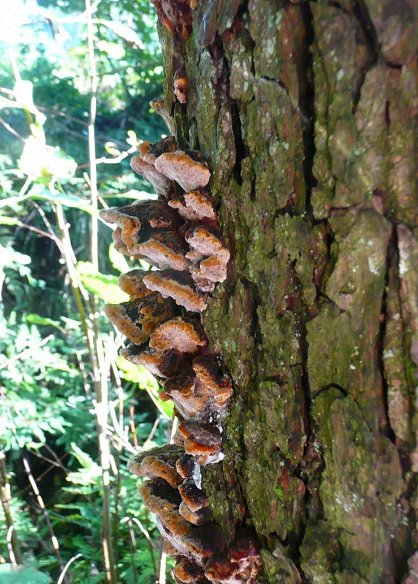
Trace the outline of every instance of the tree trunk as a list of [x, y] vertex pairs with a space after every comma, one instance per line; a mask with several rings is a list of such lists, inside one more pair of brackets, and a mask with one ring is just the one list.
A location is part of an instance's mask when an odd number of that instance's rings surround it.
[[[184, 41], [160, 27], [166, 74], [166, 99], [173, 112], [180, 147], [201, 150], [212, 168], [211, 192], [218, 208], [226, 244], [231, 251], [228, 280], [214, 294], [202, 319], [214, 350], [221, 353], [234, 379], [235, 395], [225, 427], [225, 461], [205, 468], [204, 481], [216, 519], [230, 541], [238, 525], [253, 525], [261, 544], [263, 563], [259, 583], [363, 584], [418, 582], [413, 567], [416, 544], [416, 490], [418, 466], [416, 397], [414, 391], [418, 358], [418, 262], [416, 178], [414, 172], [416, 145], [416, 14], [418, 9], [416, 0], [350, 0], [291, 3], [277, 0], [201, 0], [193, 12], [193, 33]], [[184, 66], [189, 82], [188, 104], [180, 105], [173, 93], [173, 76]]]

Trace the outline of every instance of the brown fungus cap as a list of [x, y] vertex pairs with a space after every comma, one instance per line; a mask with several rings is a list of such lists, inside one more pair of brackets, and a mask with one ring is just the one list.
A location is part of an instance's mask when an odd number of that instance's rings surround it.
[[186, 453], [191, 454], [197, 457], [198, 462], [205, 464], [213, 459], [209, 457], [214, 457], [220, 453], [222, 444], [222, 435], [219, 429], [212, 425], [199, 423], [195, 421], [190, 420], [188, 421], [182, 421], [179, 425], [178, 430], [174, 438], [174, 442], [179, 445], [184, 447]]
[[145, 257], [149, 262], [161, 269], [171, 269], [181, 271], [186, 270], [191, 262], [185, 257], [186, 251], [184, 241], [176, 231], [168, 230], [154, 230], [147, 236], [140, 238], [145, 240], [139, 242], [130, 249], [135, 253], [138, 253]]
[[203, 355], [193, 359], [192, 366], [197, 377], [204, 387], [208, 388], [213, 396], [214, 400], [220, 405], [225, 406], [233, 394], [232, 380], [228, 372], [222, 368], [215, 357], [208, 355]]
[[205, 567], [204, 573], [210, 582], [217, 584], [242, 584], [246, 581], [241, 578], [239, 565], [230, 561], [227, 556], [213, 559], [208, 562]]
[[199, 277], [204, 278], [212, 282], [224, 282], [227, 276], [227, 267], [230, 257], [230, 251], [223, 247], [217, 254], [201, 260], [199, 264]]
[[152, 143], [148, 141], [141, 142], [138, 147], [139, 154], [142, 159], [149, 164], [154, 165], [156, 158], [165, 152], [177, 151], [177, 144], [174, 136], [168, 136], [155, 143]]
[[143, 366], [154, 375], [158, 377], [165, 378], [173, 376], [177, 374], [179, 369], [182, 364], [182, 357], [177, 351], [168, 351], [161, 353], [149, 348], [146, 344], [140, 346], [136, 345], [130, 345], [120, 350], [121, 356], [134, 364]]
[[196, 251], [197, 250], [189, 250], [186, 254], [186, 258], [190, 260], [194, 266], [194, 264], [196, 264], [201, 261], [204, 257], [201, 253]]
[[181, 559], [183, 556], [179, 552], [168, 540], [164, 540], [164, 550], [167, 555], [173, 558], [178, 559], [176, 558]]
[[207, 338], [202, 326], [197, 320], [184, 320], [180, 317], [166, 321], [159, 327], [155, 331], [150, 339], [149, 346], [159, 351], [164, 351], [173, 349], [181, 353], [194, 354], [207, 345]]
[[182, 537], [189, 533], [191, 528], [190, 524], [181, 516], [178, 510], [179, 503], [177, 491], [171, 487], [166, 481], [159, 479], [153, 479], [142, 484], [140, 488], [140, 493], [145, 506], [151, 511], [157, 515], [164, 527], [176, 536]]
[[177, 562], [175, 567], [172, 572], [172, 574], [176, 582], [182, 584], [205, 584], [210, 582], [205, 578], [203, 568], [194, 562], [189, 560], [184, 557]]
[[209, 508], [207, 507], [194, 512], [190, 510], [188, 506], [183, 502], [180, 504], [179, 511], [180, 515], [187, 521], [192, 524], [198, 526], [203, 525], [209, 522], [212, 518], [212, 516]]
[[261, 565], [261, 558], [258, 544], [253, 536], [248, 533], [239, 533], [235, 544], [229, 548], [228, 554], [221, 557], [211, 559], [205, 566], [205, 574], [209, 580], [215, 584], [256, 584], [258, 572]]
[[198, 266], [192, 266], [189, 270], [196, 287], [198, 290], [204, 293], [208, 293], [213, 292], [215, 288], [215, 283], [219, 280], [212, 281], [201, 275], [200, 266], [200, 262]]
[[122, 207], [105, 209], [100, 212], [100, 216], [103, 221], [112, 224], [116, 224], [120, 231], [118, 234], [118, 241], [120, 238], [130, 254], [142, 253], [134, 248], [139, 241], [144, 241], [144, 237], [155, 229], [177, 232], [181, 222], [178, 216], [167, 204], [164, 200], [139, 201], [134, 204], [128, 205]]
[[119, 286], [122, 291], [129, 295], [131, 300], [143, 298], [153, 293], [153, 292], [148, 289], [143, 282], [143, 278], [151, 272], [146, 270], [135, 269], [123, 274], [119, 278]]
[[187, 193], [173, 195], [168, 203], [171, 207], [175, 208], [186, 221], [216, 221], [216, 216], [209, 194], [201, 188]]
[[178, 305], [183, 307], [192, 312], [202, 312], [207, 306], [203, 297], [196, 289], [194, 282], [189, 274], [169, 269], [158, 272], [154, 272], [144, 278], [144, 282], [149, 289], [160, 292], [163, 297], [171, 297]]
[[143, 160], [140, 155], [133, 157], [130, 162], [130, 166], [135, 173], [141, 175], [151, 183], [157, 193], [161, 195], [167, 195], [171, 188], [170, 179], [165, 175], [157, 170], [154, 165]]
[[109, 304], [105, 305], [104, 312], [108, 318], [120, 332], [131, 340], [134, 344], [140, 344], [146, 341], [158, 325], [173, 317], [173, 306], [168, 303], [158, 294], [150, 294], [142, 298], [115, 305]]
[[155, 169], [170, 179], [178, 183], [184, 191], [188, 192], [206, 186], [210, 178], [210, 172], [207, 164], [204, 160], [200, 160], [201, 157], [199, 153], [192, 151], [187, 152], [183, 151], [177, 151], [175, 152], [165, 153], [158, 157], [155, 162]]
[[122, 239], [122, 230], [119, 226], [113, 231], [112, 236], [113, 244], [116, 250], [117, 251], [123, 255], [129, 255], [128, 249]]
[[208, 193], [202, 189], [198, 189], [184, 194], [184, 198], [186, 205], [189, 209], [193, 209], [197, 215], [199, 219], [213, 220], [214, 222], [216, 219], [216, 214], [213, 207], [212, 201]]
[[169, 483], [173, 488], [177, 488], [182, 481], [182, 477], [178, 473], [176, 469], [176, 462], [184, 453], [183, 449], [177, 446], [170, 444], [166, 445], [135, 454], [128, 462], [128, 470], [138, 476], [145, 476], [151, 479], [160, 478]]
[[195, 482], [193, 478], [188, 478], [179, 485], [178, 490], [183, 501], [191, 511], [196, 512], [204, 508], [208, 507], [208, 500], [203, 490], [197, 487]]
[[209, 523], [203, 526], [194, 526], [185, 521], [189, 528], [188, 533], [180, 537], [172, 532], [160, 520], [157, 525], [162, 535], [171, 545], [177, 549], [180, 554], [189, 558], [202, 566], [209, 559], [222, 553], [225, 549], [225, 543], [219, 528], [213, 523]]
[[186, 419], [195, 418], [207, 410], [207, 398], [210, 398], [210, 394], [202, 395], [198, 395], [196, 391], [196, 377], [183, 372], [178, 376], [169, 378], [164, 385], [164, 393], [171, 398], [182, 417]]
[[221, 238], [221, 234], [217, 228], [200, 224], [192, 224], [189, 229], [187, 229], [184, 235], [186, 240], [192, 248], [200, 253], [204, 256], [209, 256], [216, 255], [224, 249]]
[[195, 464], [194, 460], [192, 456], [184, 453], [176, 462], [176, 470], [184, 479], [191, 478], [193, 475]]
[[122, 229], [118, 227], [112, 232], [112, 238], [114, 247], [117, 251], [123, 255], [126, 255], [138, 260], [144, 260], [145, 258], [139, 254], [134, 254], [130, 253], [122, 238]]

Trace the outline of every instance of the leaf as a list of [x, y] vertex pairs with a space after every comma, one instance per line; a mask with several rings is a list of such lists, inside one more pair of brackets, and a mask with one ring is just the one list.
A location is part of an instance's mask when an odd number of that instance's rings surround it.
[[127, 301], [130, 297], [120, 289], [118, 285], [118, 279], [116, 276], [106, 275], [96, 271], [91, 262], [78, 262], [76, 268], [78, 274], [83, 284], [88, 291], [104, 300], [107, 303], [118, 303]]
[[9, 226], [16, 225], [17, 225], [21, 222], [16, 218], [8, 217], [6, 216], [2, 216], [4, 217], [0, 217], [0, 224], [3, 225], [11, 225]]
[[125, 273], [130, 270], [129, 264], [123, 255], [117, 252], [113, 244], [109, 245], [109, 258], [112, 265], [116, 270], [122, 273]]
[[47, 317], [43, 317], [39, 315], [34, 313], [31, 313], [27, 315], [27, 322], [31, 324], [39, 325], [44, 326], [52, 326], [58, 329], [62, 332], [65, 333], [65, 329], [61, 326], [59, 322], [51, 319]]
[[73, 484], [86, 485], [95, 485], [101, 475], [101, 468], [89, 455], [81, 450], [75, 443], [71, 443], [71, 449], [73, 454], [80, 464], [82, 468], [68, 474], [66, 479]]
[[20, 566], [16, 566], [9, 564], [0, 565], [0, 584], [48, 584], [52, 582], [51, 578], [47, 575], [32, 568], [27, 568]]

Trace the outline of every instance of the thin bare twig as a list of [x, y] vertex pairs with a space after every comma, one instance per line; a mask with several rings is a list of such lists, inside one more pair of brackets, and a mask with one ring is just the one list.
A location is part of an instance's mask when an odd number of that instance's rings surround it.
[[14, 565], [22, 563], [22, 559], [18, 537], [14, 525], [12, 513], [10, 508], [11, 494], [10, 484], [7, 479], [6, 458], [4, 452], [0, 451], [0, 495], [2, 506], [7, 528], [7, 544], [10, 561]]
[[72, 563], [74, 563], [78, 558], [83, 557], [81, 553], [78, 553], [69, 560], [64, 567], [64, 568], [61, 573], [57, 582], [57, 584], [62, 584], [64, 581], [65, 575]]
[[27, 456], [23, 454], [22, 458], [25, 471], [28, 477], [28, 479], [33, 491], [44, 518], [46, 524], [48, 528], [52, 545], [53, 550], [59, 565], [63, 570], [64, 566], [62, 559], [59, 543], [54, 531], [52, 524], [50, 520], [48, 512], [35, 480], [32, 473]]

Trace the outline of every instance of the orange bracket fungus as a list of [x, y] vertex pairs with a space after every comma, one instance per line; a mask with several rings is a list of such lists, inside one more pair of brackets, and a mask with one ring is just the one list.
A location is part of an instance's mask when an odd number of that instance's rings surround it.
[[[157, 377], [163, 388], [160, 398], [173, 400], [179, 422], [173, 443], [135, 454], [128, 463], [129, 470], [143, 479], [140, 492], [146, 507], [156, 515], [166, 552], [177, 561], [172, 576], [177, 583], [255, 584], [261, 560], [257, 544], [250, 533], [237, 533], [228, 544], [214, 519], [205, 491], [202, 467], [215, 464], [223, 459], [222, 445], [224, 436], [222, 422], [233, 393], [233, 383], [219, 355], [213, 354], [200, 318], [217, 283], [225, 281], [230, 253], [224, 243], [208, 185], [211, 175], [208, 163], [197, 150], [179, 150], [171, 112], [163, 98], [150, 103], [167, 123], [170, 135], [155, 143], [144, 141], [139, 144], [138, 153], [131, 161], [131, 168], [150, 182], [157, 194], [157, 198], [101, 211], [102, 221], [114, 225], [113, 242], [116, 250], [134, 260], [146, 260], [153, 268], [149, 270], [134, 269], [120, 276], [119, 286], [130, 297], [126, 303], [105, 305], [105, 315], [130, 342], [119, 353], [131, 363], [144, 366]], [[179, 40], [188, 38], [192, 29], [192, 12], [197, 2], [189, 0], [153, 0], [162, 24]], [[179, 68], [174, 77], [174, 91], [179, 103], [187, 103], [188, 83], [184, 68]]]

